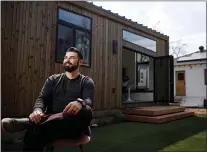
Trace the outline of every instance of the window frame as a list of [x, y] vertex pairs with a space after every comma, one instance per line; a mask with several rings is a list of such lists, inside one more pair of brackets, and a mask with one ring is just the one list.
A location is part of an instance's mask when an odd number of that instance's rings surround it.
[[[78, 30], [82, 32], [86, 33], [90, 35], [89, 42], [90, 40], [89, 45], [89, 59], [88, 64], [82, 64], [79, 66], [86, 67], [90, 68], [91, 66], [91, 62], [92, 48], [92, 27], [93, 21], [92, 17], [87, 16], [76, 12], [71, 10], [66, 9], [58, 6], [57, 9], [57, 15], [56, 20], [57, 18], [56, 25], [57, 25], [56, 28], [56, 41], [55, 58], [55, 63], [62, 63], [63, 61], [64, 60], [59, 60], [57, 59], [58, 49], [58, 34], [59, 30], [58, 29], [59, 25], [61, 25], [72, 29], [73, 33], [73, 46], [76, 47], [76, 30]], [[70, 13], [71, 13], [90, 19], [91, 23], [90, 28], [91, 30], [89, 30], [80, 26], [73, 24], [63, 20], [59, 19], [59, 10], [61, 9]]]
[[204, 72], [204, 85], [207, 85], [207, 69], [205, 67]]

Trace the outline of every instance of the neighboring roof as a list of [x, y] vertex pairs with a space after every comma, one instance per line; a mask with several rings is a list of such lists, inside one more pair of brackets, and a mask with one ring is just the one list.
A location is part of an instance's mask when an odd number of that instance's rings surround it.
[[178, 62], [174, 61], [174, 66], [182, 66], [193, 65], [197, 65], [200, 64], [198, 65], [202, 64], [206, 64], [206, 61], [204, 60], [193, 60], [195, 61], [185, 62]]
[[[120, 16], [119, 14], [111, 12], [112, 11], [104, 9], [100, 6], [96, 6], [98, 5], [93, 4], [93, 2], [81, 1], [77, 2], [79, 1], [68, 1], [68, 2], [78, 5], [82, 7], [85, 7], [85, 3], [87, 5], [89, 5], [99, 10], [104, 12], [105, 13], [109, 14], [122, 20], [126, 22], [126, 21], [130, 23], [132, 26], [133, 24], [136, 25], [137, 28], [139, 28], [139, 30], [146, 32], [144, 33], [149, 33], [150, 31], [150, 34], [156, 36], [156, 38], [159, 34], [160, 38], [163, 38], [167, 40], [169, 39], [169, 36], [163, 34], [155, 30], [153, 30], [153, 29], [138, 23], [133, 21], [130, 19], [128, 19], [124, 16]], [[80, 4], [82, 3], [83, 5]]]
[[202, 63], [206, 63], [207, 58], [206, 54], [207, 56], [206, 52], [207, 52], [205, 49], [203, 52], [199, 51], [185, 55], [174, 59], [174, 63], [175, 65], [179, 65], [179, 63], [182, 63], [182, 65], [187, 64], [191, 64], [191, 62], [194, 62], [194, 64], [197, 63], [197, 64]]
[[180, 57], [179, 58], [177, 61], [177, 62], [182, 61], [186, 61], [199, 60], [206, 59], [207, 58], [206, 55], [206, 50], [202, 52], [198, 51], [184, 56]]

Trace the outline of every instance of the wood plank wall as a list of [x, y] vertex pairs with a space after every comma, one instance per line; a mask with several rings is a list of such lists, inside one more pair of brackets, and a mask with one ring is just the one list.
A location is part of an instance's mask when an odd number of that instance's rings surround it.
[[[86, 75], [91, 76], [95, 83], [95, 98], [93, 108], [96, 111], [117, 109], [121, 107], [121, 90], [122, 60], [122, 25], [111, 20], [71, 5], [67, 2], [44, 2], [40, 1], [34, 2], [30, 1], [24, 2], [12, 2], [8, 1], [2, 3], [1, 7], [2, 11], [2, 91], [2, 116], [17, 116], [28, 115], [32, 109], [35, 101], [43, 84], [47, 77], [53, 74], [63, 72], [62, 64], [55, 63], [55, 57], [57, 18], [57, 8], [58, 6], [92, 17], [92, 43], [91, 68], [81, 67], [81, 72]], [[112, 54], [112, 40], [118, 40], [118, 54]]]

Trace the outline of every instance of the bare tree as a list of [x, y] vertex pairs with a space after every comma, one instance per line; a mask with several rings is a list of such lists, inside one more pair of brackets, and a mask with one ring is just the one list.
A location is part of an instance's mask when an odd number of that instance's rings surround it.
[[177, 42], [176, 40], [173, 44], [172, 43], [170, 47], [171, 51], [171, 54], [177, 58], [178, 57], [183, 56], [181, 55], [186, 55], [185, 47], [187, 47], [187, 44], [181, 42], [183, 41], [179, 40]]

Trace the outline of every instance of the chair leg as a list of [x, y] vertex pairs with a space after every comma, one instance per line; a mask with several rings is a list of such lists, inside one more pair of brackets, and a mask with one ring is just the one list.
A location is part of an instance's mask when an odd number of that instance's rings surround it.
[[79, 145], [80, 152], [84, 152], [84, 150], [83, 145]]

